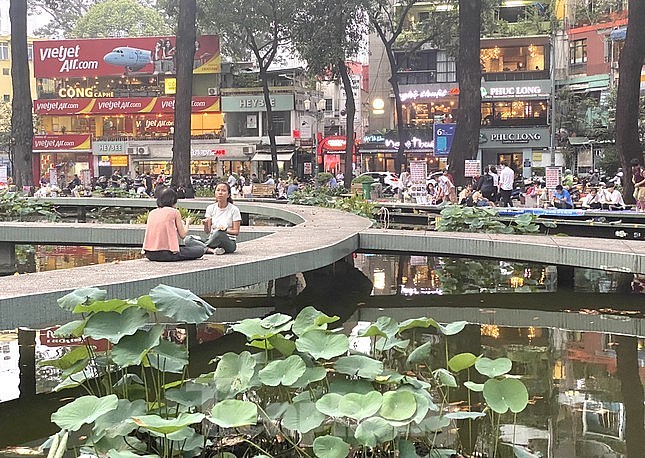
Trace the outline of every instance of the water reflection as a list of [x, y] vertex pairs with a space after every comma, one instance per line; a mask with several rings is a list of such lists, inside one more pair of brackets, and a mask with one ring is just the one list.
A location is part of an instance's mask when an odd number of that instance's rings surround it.
[[29, 273], [65, 269], [96, 264], [109, 263], [141, 258], [140, 248], [101, 247], [93, 246], [63, 246], [41, 245], [16, 245], [16, 251], [17, 273]]

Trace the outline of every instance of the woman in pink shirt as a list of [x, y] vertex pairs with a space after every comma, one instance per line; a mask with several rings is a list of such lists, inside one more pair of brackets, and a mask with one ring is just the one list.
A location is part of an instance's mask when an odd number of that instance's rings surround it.
[[182, 220], [180, 213], [175, 207], [178, 199], [176, 191], [170, 187], [165, 187], [157, 192], [157, 208], [151, 211], [148, 217], [143, 246], [143, 252], [148, 260], [166, 262], [197, 259], [202, 257], [204, 252], [200, 246], [179, 246], [179, 238], [184, 239], [188, 233], [191, 218], [187, 218], [185, 224]]

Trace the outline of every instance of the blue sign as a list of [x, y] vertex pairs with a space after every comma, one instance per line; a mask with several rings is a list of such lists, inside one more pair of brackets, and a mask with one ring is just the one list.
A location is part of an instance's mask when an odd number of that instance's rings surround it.
[[433, 127], [434, 131], [434, 156], [448, 156], [452, 145], [456, 124], [439, 124], [435, 123]]

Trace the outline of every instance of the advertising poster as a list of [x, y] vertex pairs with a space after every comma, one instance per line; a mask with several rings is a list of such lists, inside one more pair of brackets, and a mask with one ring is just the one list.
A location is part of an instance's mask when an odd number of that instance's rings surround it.
[[561, 167], [546, 167], [545, 171], [546, 179], [546, 187], [549, 189], [553, 189], [561, 183]]
[[[176, 36], [166, 36], [164, 37], [143, 37], [63, 40], [41, 40], [33, 42], [33, 54], [34, 76], [38, 78], [53, 78], [118, 76], [127, 75], [136, 76], [164, 74], [165, 75], [175, 75]], [[196, 38], [193, 74], [204, 74], [221, 73], [221, 63], [219, 37], [214, 35], [204, 35]]]
[[464, 177], [476, 177], [481, 175], [481, 160], [465, 160]]
[[453, 141], [456, 124], [440, 124], [436, 123], [433, 125], [434, 133], [434, 152], [435, 156], [448, 156], [450, 152], [451, 146]]

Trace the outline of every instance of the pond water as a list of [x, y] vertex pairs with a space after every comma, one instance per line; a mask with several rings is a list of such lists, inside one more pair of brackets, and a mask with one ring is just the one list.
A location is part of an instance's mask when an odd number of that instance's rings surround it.
[[[295, 277], [288, 289], [291, 297], [275, 295], [276, 285], [264, 284], [241, 288], [207, 299], [216, 309], [212, 322], [198, 329], [199, 350], [191, 369], [199, 373], [213, 370], [206, 364], [214, 355], [243, 350], [243, 341], [229, 331], [231, 324], [248, 317], [262, 316], [278, 311], [294, 316], [304, 305], [313, 305], [328, 314], [341, 316], [342, 328], [350, 335], [381, 316], [389, 316], [398, 321], [425, 316], [444, 322], [468, 320], [466, 336], [451, 344], [473, 353], [495, 358], [504, 356], [514, 361], [512, 374], [528, 386], [530, 405], [515, 418], [503, 417], [500, 427], [502, 441], [518, 444], [527, 457], [624, 457], [629, 442], [635, 440], [628, 427], [634, 421], [629, 396], [642, 391], [641, 383], [645, 375], [645, 340], [632, 332], [642, 320], [642, 277], [582, 269], [574, 269], [572, 285], [558, 286], [558, 273], [554, 266], [489, 260], [427, 256], [399, 256], [359, 253], [352, 260]], [[49, 417], [48, 405], [24, 407], [19, 400], [18, 346], [15, 332], [0, 334], [0, 401], [5, 402], [0, 408], [5, 416], [18, 411], [29, 416]], [[138, 256], [130, 250], [83, 247], [35, 247], [34, 254], [41, 269], [65, 267], [81, 257], [95, 262], [114, 262]], [[20, 420], [0, 432], [0, 446], [24, 444], [37, 438]], [[69, 350], [68, 346], [53, 345], [44, 330], [36, 341], [36, 360], [52, 358]], [[38, 368], [36, 391], [46, 394], [58, 381], [58, 373], [53, 369]], [[368, 351], [369, 343], [355, 337], [351, 343], [355, 349]], [[443, 344], [438, 335], [428, 334], [425, 338], [441, 348]], [[168, 338], [178, 339], [176, 332], [169, 327]], [[625, 365], [637, 368], [630, 377]], [[631, 351], [616, 351], [620, 346]]]

